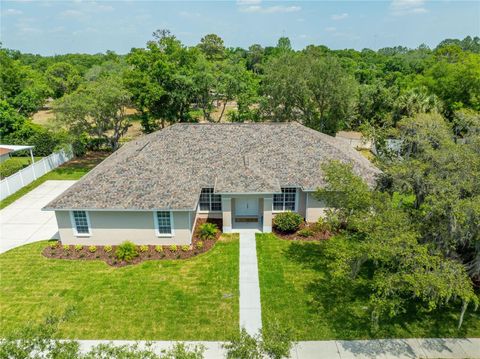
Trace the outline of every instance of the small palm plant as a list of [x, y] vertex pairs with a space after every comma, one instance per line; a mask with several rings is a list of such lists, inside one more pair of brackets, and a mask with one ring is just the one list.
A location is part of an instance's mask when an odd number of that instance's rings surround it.
[[213, 223], [207, 223], [204, 223], [199, 226], [199, 237], [203, 240], [215, 239], [218, 229], [217, 225]]

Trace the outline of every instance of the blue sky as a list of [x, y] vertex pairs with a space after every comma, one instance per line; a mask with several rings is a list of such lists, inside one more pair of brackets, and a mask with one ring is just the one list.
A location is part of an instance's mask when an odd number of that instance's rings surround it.
[[256, 42], [264, 46], [275, 45], [279, 36], [288, 36], [296, 50], [311, 44], [323, 44], [334, 49], [352, 48], [361, 49], [366, 47], [376, 49], [387, 46], [403, 45], [416, 48], [421, 42], [433, 47], [444, 38], [462, 38], [468, 35], [475, 36], [480, 35], [480, 1], [437, 0], [331, 1], [271, 1], [249, 0], [227, 1], [178, 1], [174, 2], [126, 0], [120, 1], [90, 1], [86, 0], [66, 1], [17, 0], [13, 1], [1, 0], [1, 46], [28, 52], [48, 55], [75, 52], [93, 53], [113, 50], [119, 53], [126, 53], [133, 47], [143, 47], [155, 29], [169, 28], [185, 45], [196, 45], [204, 34], [216, 33], [224, 39], [226, 46], [239, 46], [245, 48]]

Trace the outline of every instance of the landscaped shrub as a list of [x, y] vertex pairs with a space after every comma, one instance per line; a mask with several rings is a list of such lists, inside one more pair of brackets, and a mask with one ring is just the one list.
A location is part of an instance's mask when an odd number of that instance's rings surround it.
[[111, 252], [113, 248], [112, 247], [111, 245], [108, 245], [104, 246], [104, 251], [107, 253]]
[[17, 158], [13, 157], [13, 158], [8, 159], [0, 164], [0, 178], [4, 178], [9, 176], [17, 172], [23, 168], [28, 166], [28, 162], [27, 164], [22, 158]]
[[204, 245], [203, 241], [197, 241], [196, 243], [196, 247], [197, 249], [201, 249], [205, 246]]
[[54, 249], [58, 247], [59, 243], [56, 241], [54, 242], [50, 242], [49, 244], [50, 248]]
[[170, 245], [170, 248], [169, 246], [170, 251], [176, 252], [178, 250], [177, 245], [173, 244], [174, 245]]
[[310, 237], [314, 235], [314, 231], [310, 229], [306, 228], [299, 230], [298, 233], [299, 236], [307, 238], [308, 237]]
[[190, 246], [188, 245], [184, 245], [181, 247], [182, 251], [186, 252], [190, 250]]
[[147, 252], [148, 250], [148, 246], [146, 245], [141, 245], [139, 248], [140, 252]]
[[118, 260], [123, 260], [127, 262], [129, 262], [139, 255], [136, 247], [134, 243], [127, 241], [125, 241], [117, 247], [115, 254]]
[[213, 223], [208, 223], [208, 222], [200, 225], [198, 230], [199, 236], [202, 240], [215, 239], [218, 229], [217, 225]]
[[159, 245], [156, 245], [155, 247], [155, 251], [159, 253], [163, 253], [164, 249], [163, 251], [163, 246]]
[[78, 251], [82, 250], [83, 249], [83, 245], [79, 244], [78, 244], [74, 246], [75, 250]]
[[274, 225], [279, 231], [288, 233], [289, 232], [293, 232], [297, 230], [303, 222], [303, 218], [297, 213], [289, 211], [280, 213], [275, 216], [273, 221]]
[[320, 217], [317, 221], [311, 228], [316, 232], [324, 232], [324, 231], [329, 229], [329, 225], [327, 221], [322, 217]]
[[63, 250], [67, 252], [70, 251], [70, 246], [68, 245], [63, 245]]
[[88, 247], [89, 252], [91, 253], [95, 253], [97, 249], [97, 247], [93, 245], [92, 245]]

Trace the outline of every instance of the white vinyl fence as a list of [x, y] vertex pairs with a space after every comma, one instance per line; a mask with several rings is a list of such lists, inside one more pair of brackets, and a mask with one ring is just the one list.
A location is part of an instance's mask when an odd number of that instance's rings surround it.
[[5, 178], [0, 181], [0, 200], [4, 199], [48, 172], [54, 169], [72, 158], [73, 155], [71, 150], [61, 150], [52, 154], [47, 156], [10, 176]]

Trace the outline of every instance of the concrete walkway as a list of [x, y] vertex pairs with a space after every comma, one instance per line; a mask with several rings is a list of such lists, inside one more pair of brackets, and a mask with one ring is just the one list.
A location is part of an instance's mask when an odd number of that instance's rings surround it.
[[[431, 359], [463, 358], [480, 359], [480, 338], [473, 339], [403, 339], [381, 340], [331, 341], [309, 341], [297, 343], [291, 353], [291, 359], [348, 359], [352, 358], [385, 359], [418, 359], [422, 358]], [[226, 351], [222, 348], [223, 342], [184, 342], [188, 345], [204, 345], [206, 349], [205, 354], [205, 359], [218, 359], [226, 357]], [[174, 345], [172, 341], [154, 341], [151, 348], [158, 354]], [[87, 352], [92, 347], [101, 343], [106, 343], [110, 341], [80, 340], [80, 344], [82, 352]], [[111, 341], [115, 345], [135, 344], [135, 341]], [[142, 347], [146, 342], [138, 342]]]
[[42, 184], [0, 211], [0, 253], [3, 253], [13, 248], [32, 242], [49, 239], [53, 237], [57, 234], [58, 230], [55, 216], [53, 211], [41, 211], [42, 208], [77, 181], [57, 180], [49, 180]]
[[240, 235], [240, 253], [239, 284], [240, 298], [239, 302], [240, 310], [240, 327], [244, 327], [250, 335], [254, 335], [258, 333], [262, 326], [261, 317], [260, 289], [259, 284], [255, 234], [258, 230], [246, 229], [242, 229], [237, 231]]

